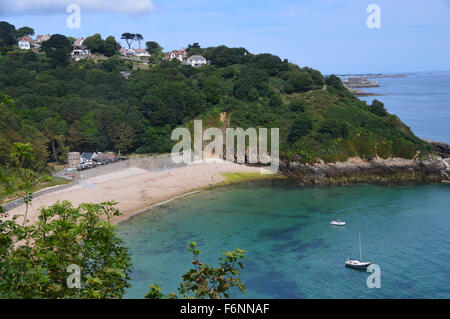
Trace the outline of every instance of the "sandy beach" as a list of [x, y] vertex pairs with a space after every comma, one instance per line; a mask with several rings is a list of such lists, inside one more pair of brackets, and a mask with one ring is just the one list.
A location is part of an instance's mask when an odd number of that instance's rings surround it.
[[[67, 200], [76, 206], [82, 203], [98, 203], [106, 201], [114, 201], [118, 202], [117, 208], [121, 211], [122, 215], [112, 219], [112, 223], [118, 223], [131, 217], [154, 205], [208, 186], [223, 182], [224, 178], [222, 174], [227, 172], [246, 173], [260, 172], [260, 168], [230, 163], [198, 163], [184, 167], [158, 172], [151, 172], [137, 168], [130, 168], [89, 179], [81, 180], [78, 184], [64, 190], [58, 191], [40, 196], [34, 199], [29, 209], [27, 218], [30, 223], [37, 221], [39, 208], [43, 206], [49, 206], [59, 201]], [[9, 211], [10, 216], [17, 215], [23, 215], [26, 207], [22, 205]], [[21, 216], [18, 221], [22, 220]]]

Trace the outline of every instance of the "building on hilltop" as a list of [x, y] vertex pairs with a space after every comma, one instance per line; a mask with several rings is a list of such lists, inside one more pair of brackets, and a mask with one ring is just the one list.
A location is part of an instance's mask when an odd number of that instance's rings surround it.
[[42, 43], [43, 42], [44, 42], [50, 39], [51, 35], [49, 34], [45, 34], [47, 35], [37, 35], [36, 38], [34, 45], [35, 48], [40, 48]]
[[119, 49], [119, 54], [123, 56], [134, 57], [134, 56], [138, 56], [137, 53], [137, 51], [132, 48], [131, 49], [127, 49], [123, 47], [121, 47], [120, 51]]
[[49, 40], [51, 36], [50, 34], [45, 34], [47, 35], [37, 35], [36, 38], [36, 43], [40, 44], [45, 41]]
[[188, 57], [188, 55], [187, 51], [183, 48], [180, 50], [176, 50], [169, 52], [165, 55], [164, 59], [169, 60], [176, 59], [180, 61], [180, 62], [184, 62]]
[[135, 51], [136, 55], [136, 56], [141, 57], [149, 57], [151, 56], [149, 52], [147, 50], [140, 48], [139, 48]]
[[192, 66], [193, 67], [198, 68], [204, 65], [210, 64], [210, 61], [208, 60], [204, 57], [200, 55], [194, 55], [190, 57], [185, 61], [184, 60], [183, 64]]
[[18, 45], [19, 49], [25, 50], [29, 50], [33, 47], [35, 42], [31, 37], [27, 36], [22, 36], [18, 41]]
[[82, 37], [80, 37], [73, 42], [73, 47], [71, 52], [71, 56], [74, 60], [78, 61], [81, 59], [87, 58], [91, 56], [91, 52], [90, 50], [87, 46], [83, 45], [85, 39]]
[[76, 39], [73, 44], [74, 48], [76, 46], [81, 47], [83, 45], [84, 39], [85, 38], [81, 37], [77, 39]]
[[84, 59], [89, 57], [91, 56], [91, 52], [90, 49], [85, 46], [74, 46], [73, 49], [70, 54], [71, 54], [71, 58], [75, 60], [75, 61], [79, 61], [80, 59]]

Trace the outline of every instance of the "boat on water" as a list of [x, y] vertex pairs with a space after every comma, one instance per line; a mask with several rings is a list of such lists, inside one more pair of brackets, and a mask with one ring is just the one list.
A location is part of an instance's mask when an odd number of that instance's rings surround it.
[[360, 255], [360, 259], [350, 258], [348, 258], [345, 262], [345, 266], [348, 267], [356, 269], [366, 269], [370, 264], [371, 266], [371, 262], [364, 262], [362, 259], [361, 239], [360, 232], [359, 234], [359, 243]]
[[339, 226], [343, 226], [346, 225], [346, 222], [340, 221], [339, 219], [337, 220], [331, 220], [330, 224], [333, 225]]

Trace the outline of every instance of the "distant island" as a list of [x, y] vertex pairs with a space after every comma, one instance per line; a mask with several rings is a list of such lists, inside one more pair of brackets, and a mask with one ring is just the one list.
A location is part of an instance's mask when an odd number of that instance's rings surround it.
[[408, 73], [367, 73], [365, 74], [337, 74], [337, 76], [342, 77], [356, 77], [375, 78], [404, 78], [412, 74]]

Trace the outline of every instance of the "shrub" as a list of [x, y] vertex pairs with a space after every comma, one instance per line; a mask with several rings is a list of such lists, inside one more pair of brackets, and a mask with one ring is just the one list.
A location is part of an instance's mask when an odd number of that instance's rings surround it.
[[348, 134], [348, 125], [344, 122], [339, 122], [338, 120], [331, 118], [333, 119], [326, 119], [322, 122], [318, 131], [319, 133], [326, 134], [330, 135], [333, 138], [346, 137]]
[[300, 93], [308, 91], [312, 89], [313, 87], [313, 82], [311, 76], [306, 72], [299, 72], [292, 74], [287, 81], [285, 88], [286, 93], [290, 94], [295, 93]]
[[294, 112], [304, 112], [305, 110], [305, 102], [301, 99], [297, 98], [293, 100], [292, 100], [290, 104], [289, 105], [290, 109]]
[[385, 108], [383, 103], [376, 99], [374, 99], [369, 107], [369, 110], [373, 113], [380, 116], [385, 116], [389, 114]]
[[294, 122], [292, 126], [288, 137], [288, 141], [290, 142], [294, 142], [302, 138], [302, 137], [307, 135], [312, 129], [312, 120], [310, 117], [306, 116], [301, 116], [303, 117], [298, 117]]

